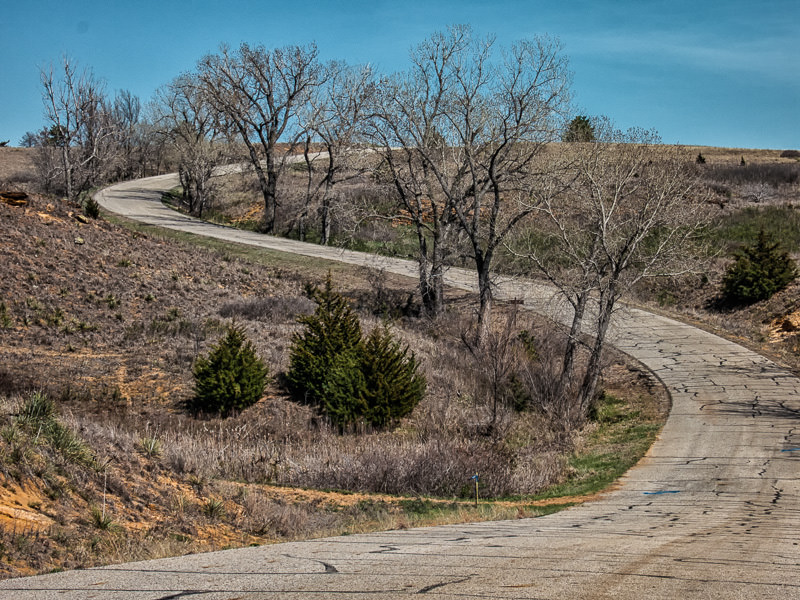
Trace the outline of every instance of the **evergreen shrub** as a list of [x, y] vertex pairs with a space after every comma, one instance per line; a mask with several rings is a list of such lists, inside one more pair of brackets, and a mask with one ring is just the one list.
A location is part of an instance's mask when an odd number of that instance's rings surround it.
[[723, 280], [722, 297], [728, 304], [747, 305], [770, 298], [775, 293], [785, 288], [795, 279], [797, 272], [794, 262], [786, 251], [780, 248], [780, 244], [777, 242], [762, 229], [755, 243], [745, 247], [737, 252], [735, 261], [728, 269]]
[[593, 124], [589, 117], [582, 115], [578, 115], [570, 121], [562, 136], [562, 141], [567, 142], [593, 142], [596, 138]]
[[314, 314], [301, 316], [296, 320], [305, 326], [303, 332], [295, 334], [290, 352], [290, 367], [287, 377], [287, 383], [293, 394], [303, 402], [317, 406], [324, 406], [326, 394], [325, 389], [334, 367], [344, 356], [355, 352], [361, 341], [361, 329], [359, 319], [350, 306], [347, 300], [333, 290], [329, 273], [324, 289], [308, 287], [307, 292], [309, 296], [317, 305]]
[[296, 334], [292, 344], [287, 384], [297, 399], [316, 407], [342, 429], [358, 423], [367, 423], [375, 427], [387, 427], [412, 411], [424, 395], [426, 384], [424, 376], [418, 372], [418, 362], [408, 348], [395, 340], [387, 326], [376, 327], [365, 339], [362, 334], [359, 319], [345, 298], [333, 290], [329, 274], [324, 289], [309, 289], [309, 294], [318, 305], [314, 314], [299, 317], [298, 321], [305, 326], [304, 330]]
[[263, 394], [268, 379], [268, 369], [257, 355], [251, 343], [239, 327], [228, 327], [226, 334], [210, 351], [207, 357], [198, 358], [193, 368], [195, 383], [195, 394], [190, 404], [193, 409], [200, 412], [217, 413], [224, 417], [234, 412], [243, 410], [259, 400]]

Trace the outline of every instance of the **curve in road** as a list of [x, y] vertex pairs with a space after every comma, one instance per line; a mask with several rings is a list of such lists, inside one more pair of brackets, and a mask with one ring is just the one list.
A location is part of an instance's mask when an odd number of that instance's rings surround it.
[[[661, 435], [646, 457], [622, 478], [619, 488], [595, 502], [541, 518], [356, 535], [172, 558], [0, 582], [0, 598], [132, 598], [144, 600], [190, 597], [208, 599], [259, 598], [397, 598], [412, 594], [449, 598], [800, 598], [800, 482], [800, 380], [754, 352], [694, 327], [633, 308], [619, 314], [612, 331], [613, 344], [650, 368], [670, 390], [674, 406]], [[103, 208], [151, 224], [299, 254], [377, 267], [413, 277], [417, 271], [413, 263], [290, 241], [203, 223], [162, 207], [159, 192], [178, 183], [173, 175], [115, 185], [97, 196]], [[497, 296], [521, 298], [532, 310], [558, 312], [548, 288], [520, 281], [500, 283]], [[472, 273], [452, 268], [447, 284], [473, 290]]]

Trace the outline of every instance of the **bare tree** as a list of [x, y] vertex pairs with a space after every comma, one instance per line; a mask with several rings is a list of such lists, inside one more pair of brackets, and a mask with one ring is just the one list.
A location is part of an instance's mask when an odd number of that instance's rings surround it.
[[115, 140], [118, 153], [116, 169], [116, 178], [122, 180], [143, 176], [142, 144], [140, 124], [141, 112], [141, 103], [138, 97], [127, 90], [121, 90], [116, 94], [110, 109], [115, 132]]
[[39, 133], [31, 131], [27, 131], [22, 137], [19, 143], [19, 146], [25, 148], [33, 148], [38, 146], [40, 142]]
[[[477, 273], [480, 303], [476, 341], [479, 345], [487, 336], [491, 319], [492, 291], [491, 270], [498, 250], [510, 232], [532, 212], [536, 195], [553, 189], [542, 186], [541, 161], [537, 162], [547, 143], [558, 139], [569, 96], [570, 75], [558, 42], [542, 37], [523, 41], [504, 51], [495, 48], [494, 38], [477, 39], [468, 27], [456, 26], [431, 37], [412, 52], [412, 70], [383, 84], [384, 98], [376, 128], [399, 193], [416, 227], [420, 241], [421, 284], [431, 288], [434, 299], [441, 296], [440, 282], [446, 248], [456, 229], [465, 236]], [[430, 256], [425, 255], [429, 239], [431, 244]], [[431, 263], [427, 273], [422, 264]]]
[[[374, 157], [364, 150], [365, 126], [375, 89], [374, 75], [370, 67], [352, 67], [340, 62], [332, 62], [325, 66], [324, 73], [309, 100], [301, 110], [307, 134], [303, 148], [304, 157], [308, 172], [308, 181], [304, 205], [298, 220], [300, 239], [304, 239], [309, 208], [314, 200], [320, 200], [321, 243], [326, 246], [330, 241], [335, 186], [363, 175], [374, 162]], [[322, 176], [315, 179], [314, 174], [320, 163]], [[311, 152], [312, 140], [316, 143], [319, 152]]]
[[45, 193], [53, 193], [59, 186], [56, 182], [60, 181], [62, 190], [64, 181], [62, 151], [57, 144], [59, 137], [51, 134], [55, 129], [45, 127], [37, 132], [27, 132], [23, 139], [23, 147], [34, 148], [33, 162], [37, 177], [37, 182]]
[[199, 81], [192, 75], [182, 75], [157, 93], [157, 121], [160, 129], [174, 147], [177, 153], [179, 178], [183, 191], [184, 202], [188, 211], [192, 214], [202, 217], [212, 197], [213, 191], [211, 180], [215, 167], [221, 163], [225, 156], [225, 145], [220, 143], [220, 133], [217, 128], [217, 120], [210, 106], [206, 101]]
[[[236, 131], [245, 145], [262, 193], [265, 211], [263, 227], [264, 232], [272, 232], [275, 227], [278, 181], [286, 166], [288, 157], [296, 148], [304, 133], [297, 115], [298, 107], [306, 101], [311, 90], [317, 83], [319, 72], [316, 46], [293, 46], [270, 50], [260, 46], [253, 47], [243, 43], [236, 52], [224, 46], [219, 54], [209, 55], [201, 60], [198, 67], [198, 78], [202, 83], [206, 100], [215, 108], [227, 130]], [[279, 142], [287, 143], [287, 147], [281, 151], [278, 147]]]
[[449, 111], [449, 119], [457, 136], [459, 170], [465, 173], [469, 186], [465, 195], [453, 201], [460, 225], [469, 239], [477, 275], [480, 301], [476, 337], [479, 344], [486, 338], [491, 322], [492, 294], [491, 270], [498, 251], [507, 237], [532, 211], [539, 202], [554, 195], [558, 188], [551, 185], [550, 171], [555, 164], [544, 155], [546, 144], [557, 139], [569, 98], [570, 74], [559, 43], [544, 36], [519, 42], [506, 51], [499, 62], [485, 66], [478, 61], [458, 66], [455, 74], [457, 81], [456, 95]]
[[158, 97], [157, 93], [153, 100], [146, 105], [137, 127], [138, 160], [139, 158], [138, 169], [142, 176], [162, 174], [170, 168], [171, 142], [163, 133], [159, 120], [163, 117], [158, 107]]
[[469, 29], [455, 26], [446, 33], [436, 34], [411, 51], [412, 67], [407, 72], [399, 73], [380, 82], [372, 119], [371, 138], [382, 150], [386, 168], [402, 205], [415, 230], [418, 242], [418, 256], [421, 299], [426, 312], [434, 317], [442, 314], [444, 307], [443, 279], [448, 252], [452, 249], [457, 230], [452, 198], [463, 196], [464, 178], [451, 161], [446, 106], [455, 84], [452, 77], [452, 63], [469, 48]]
[[44, 143], [51, 148], [57, 149], [60, 160], [60, 168], [64, 183], [64, 190], [68, 198], [74, 199], [83, 191], [104, 180], [115, 149], [114, 138], [115, 131], [102, 83], [87, 69], [79, 70], [72, 60], [65, 57], [57, 76], [54, 66], [40, 72], [47, 125]]
[[707, 191], [696, 175], [694, 166], [677, 147], [660, 146], [656, 133], [640, 130], [616, 131], [606, 125], [596, 131], [598, 142], [571, 145], [563, 149], [570, 164], [563, 184], [569, 188], [563, 193], [544, 198], [534, 206], [538, 217], [536, 224], [537, 248], [529, 248], [527, 254], [535, 268], [557, 287], [573, 311], [557, 395], [566, 393], [569, 384], [576, 376], [576, 352], [585, 335], [590, 336], [589, 355], [575, 402], [584, 417], [594, 399], [601, 370], [601, 361], [609, 327], [621, 296], [642, 278], [675, 275], [691, 270], [700, 254], [691, 252], [704, 219]]

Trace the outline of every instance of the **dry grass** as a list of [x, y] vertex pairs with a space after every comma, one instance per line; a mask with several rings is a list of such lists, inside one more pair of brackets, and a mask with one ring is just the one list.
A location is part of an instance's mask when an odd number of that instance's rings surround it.
[[[574, 438], [541, 410], [514, 411], [504, 402], [497, 411], [486, 392], [486, 378], [460, 341], [472, 310], [471, 297], [451, 295], [452, 312], [439, 324], [416, 317], [407, 279], [333, 266], [338, 287], [353, 300], [367, 328], [377, 324], [377, 315], [395, 315], [394, 330], [418, 355], [429, 380], [428, 396], [396, 430], [338, 434], [316, 413], [291, 401], [276, 381], [258, 404], [233, 418], [197, 420], [183, 410], [182, 403], [192, 391], [191, 365], [234, 319], [243, 326], [274, 375], [285, 371], [296, 315], [312, 308], [301, 292], [305, 281], [321, 282], [329, 265], [216, 244], [203, 247], [155, 233], [151, 229], [129, 230], [103, 220], [83, 224], [74, 218], [75, 207], [33, 194], [28, 207], [0, 206], [0, 256], [5, 268], [0, 285], [0, 484], [9, 493], [0, 497], [0, 505], [15, 509], [0, 529], [1, 577], [265, 542], [387, 527], [535, 514], [528, 501], [469, 509], [470, 476], [481, 472], [484, 496], [530, 494], [564, 477]], [[90, 460], [76, 461], [31, 437], [15, 420], [21, 404], [32, 390], [42, 390], [56, 400], [59, 423], [90, 450]], [[351, 493], [320, 492], [300, 494], [294, 486], [346, 490]], [[531, 321], [523, 326], [541, 332], [547, 324]], [[416, 494], [443, 498], [414, 500]], [[354, 492], [368, 492], [353, 503]]]
[[698, 154], [702, 154], [708, 165], [726, 165], [739, 166], [743, 157], [746, 164], [757, 163], [779, 163], [790, 164], [797, 163], [797, 158], [781, 157], [782, 149], [746, 149], [700, 146], [684, 146], [688, 158], [695, 159]]
[[0, 147], [0, 189], [13, 188], [21, 186], [30, 186], [33, 182], [35, 170], [33, 160], [35, 151], [27, 148]]

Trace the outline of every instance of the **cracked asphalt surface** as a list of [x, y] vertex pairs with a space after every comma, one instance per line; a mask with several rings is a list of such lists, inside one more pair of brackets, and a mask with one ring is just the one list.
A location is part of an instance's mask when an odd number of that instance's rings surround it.
[[[398, 598], [413, 594], [441, 598], [514, 598], [523, 599], [800, 598], [800, 380], [762, 356], [700, 329], [636, 309], [625, 309], [614, 321], [611, 343], [646, 365], [662, 380], [672, 395], [673, 407], [662, 434], [643, 461], [623, 477], [620, 487], [597, 501], [541, 518], [355, 535], [186, 556], [0, 582], [0, 599], [87, 599], [130, 598], [144, 600], [194, 598], [221, 600], [264, 598]], [[377, 267], [413, 277], [417, 272], [413, 263], [284, 240], [198, 222], [162, 206], [159, 191], [178, 184], [173, 175], [115, 185], [97, 195], [104, 208], [147, 223], [290, 252]], [[564, 311], [547, 287], [522, 281], [500, 281], [496, 297], [523, 299], [526, 307], [558, 317]], [[472, 272], [451, 269], [447, 284], [465, 289], [474, 289]]]

